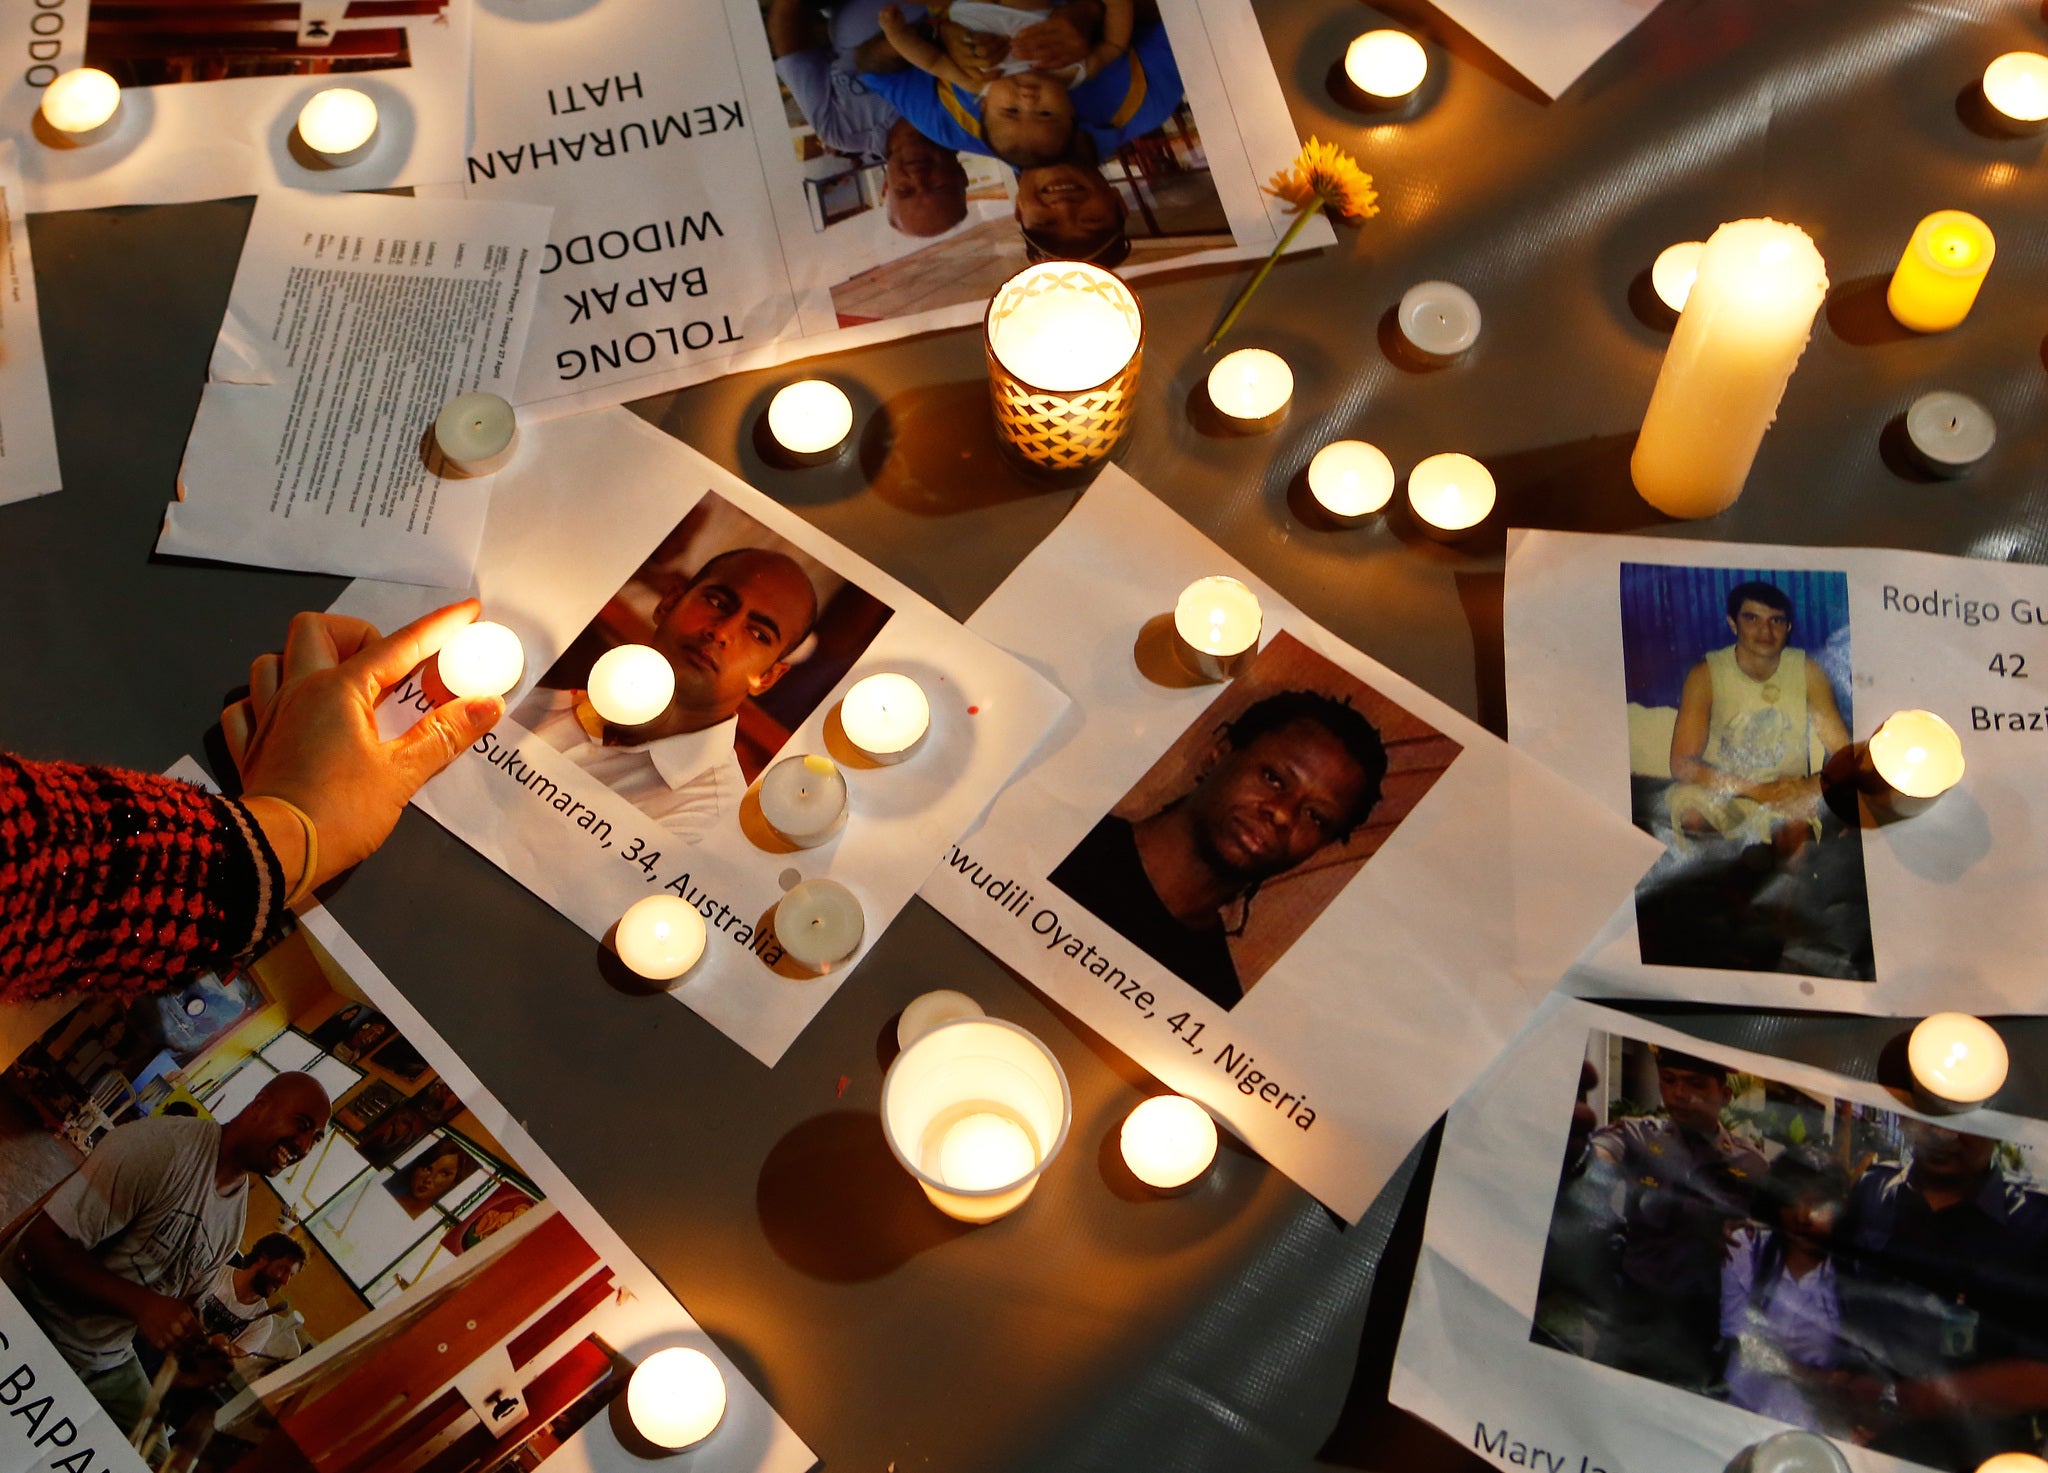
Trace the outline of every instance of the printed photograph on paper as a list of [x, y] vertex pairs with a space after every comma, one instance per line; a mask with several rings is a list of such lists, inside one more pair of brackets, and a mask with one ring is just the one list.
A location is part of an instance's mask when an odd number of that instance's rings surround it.
[[449, 0], [320, 0], [298, 4], [167, 4], [160, 0], [92, 0], [87, 27], [85, 65], [104, 70], [124, 87], [145, 87], [268, 76], [324, 76], [406, 68], [413, 65], [407, 23], [441, 23]]
[[1107, 925], [1221, 1008], [1231, 1009], [1274, 965], [1385, 843], [1461, 751], [1460, 745], [1284, 632], [1279, 634], [1051, 872], [1050, 880]]
[[1645, 963], [1873, 981], [1875, 971], [1860, 830], [1823, 802], [1821, 774], [1827, 759], [1850, 744], [1852, 676], [1847, 577], [1841, 571], [1712, 569], [1624, 562], [1619, 571], [1632, 819], [1668, 849], [1638, 887], [1636, 909], [1641, 958]]
[[[176, 1470], [409, 1467], [468, 1473], [541, 1466], [623, 1388], [619, 1291], [609, 1267], [429, 1065], [408, 1083], [383, 1063], [403, 1039], [328, 952], [300, 929], [254, 960], [230, 989], [247, 1004], [194, 1048], [169, 1017], [216, 1017], [221, 983], [209, 977], [164, 998], [86, 1000], [0, 1073], [0, 1277], [121, 1430]], [[136, 1316], [93, 1295], [83, 1271], [110, 1273], [147, 1292]], [[373, 1019], [388, 1032], [373, 1053], [348, 1043]]]
[[831, 286], [839, 324], [848, 327], [980, 300], [1031, 260], [1070, 257], [1109, 267], [1144, 265], [1231, 244], [1231, 230], [1154, 0], [958, 0], [930, 5], [864, 0], [826, 6], [807, 0], [761, 0], [813, 232], [847, 242], [834, 255], [857, 266]]
[[[872, 643], [891, 616], [891, 608], [719, 496], [708, 492], [599, 611], [510, 717], [668, 830], [692, 843], [734, 821], [743, 793]], [[591, 707], [586, 688], [591, 667], [606, 650], [626, 643], [648, 644], [667, 658], [676, 676], [675, 697], [669, 709], [652, 723], [628, 728], [610, 727]]]
[[1556, 1107], [1572, 1116], [1532, 1324], [1533, 1342], [1931, 1468], [1968, 1473], [1997, 1452], [2038, 1452], [2048, 1407], [2048, 1201], [2037, 1147], [1956, 1129], [1731, 1069], [1710, 1057], [1594, 1030], [1570, 1102], [1561, 1083]]

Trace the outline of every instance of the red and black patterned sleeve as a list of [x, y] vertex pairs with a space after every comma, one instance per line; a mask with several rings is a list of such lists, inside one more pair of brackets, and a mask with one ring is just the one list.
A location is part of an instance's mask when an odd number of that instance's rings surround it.
[[254, 952], [284, 921], [285, 884], [279, 861], [244, 806], [174, 778], [97, 767], [31, 762], [0, 752], [0, 1001], [19, 1002], [70, 992], [134, 995], [171, 988], [197, 969], [221, 968]]

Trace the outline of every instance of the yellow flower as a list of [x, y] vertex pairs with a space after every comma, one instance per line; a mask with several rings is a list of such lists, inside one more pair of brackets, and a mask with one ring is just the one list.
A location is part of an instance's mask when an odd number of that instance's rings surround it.
[[1270, 192], [1304, 209], [1319, 203], [1347, 219], [1364, 219], [1378, 213], [1371, 176], [1363, 171], [1352, 157], [1332, 143], [1323, 143], [1312, 135], [1291, 167], [1278, 173], [1268, 187]]

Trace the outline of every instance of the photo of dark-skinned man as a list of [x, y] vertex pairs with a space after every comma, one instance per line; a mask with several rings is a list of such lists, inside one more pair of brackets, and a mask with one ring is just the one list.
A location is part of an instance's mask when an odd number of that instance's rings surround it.
[[1335, 897], [1454, 757], [1459, 747], [1289, 636], [1281, 634], [1051, 873], [1051, 882], [1218, 1007], [1232, 1008]]

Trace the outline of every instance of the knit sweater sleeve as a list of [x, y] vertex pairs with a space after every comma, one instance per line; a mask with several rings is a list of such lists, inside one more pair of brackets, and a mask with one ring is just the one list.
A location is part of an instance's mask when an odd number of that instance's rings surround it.
[[0, 1001], [21, 1002], [67, 992], [133, 995], [168, 989], [199, 969], [224, 967], [249, 955], [278, 931], [284, 920], [285, 885], [280, 863], [244, 805], [173, 778], [104, 768], [27, 761], [0, 752]]

